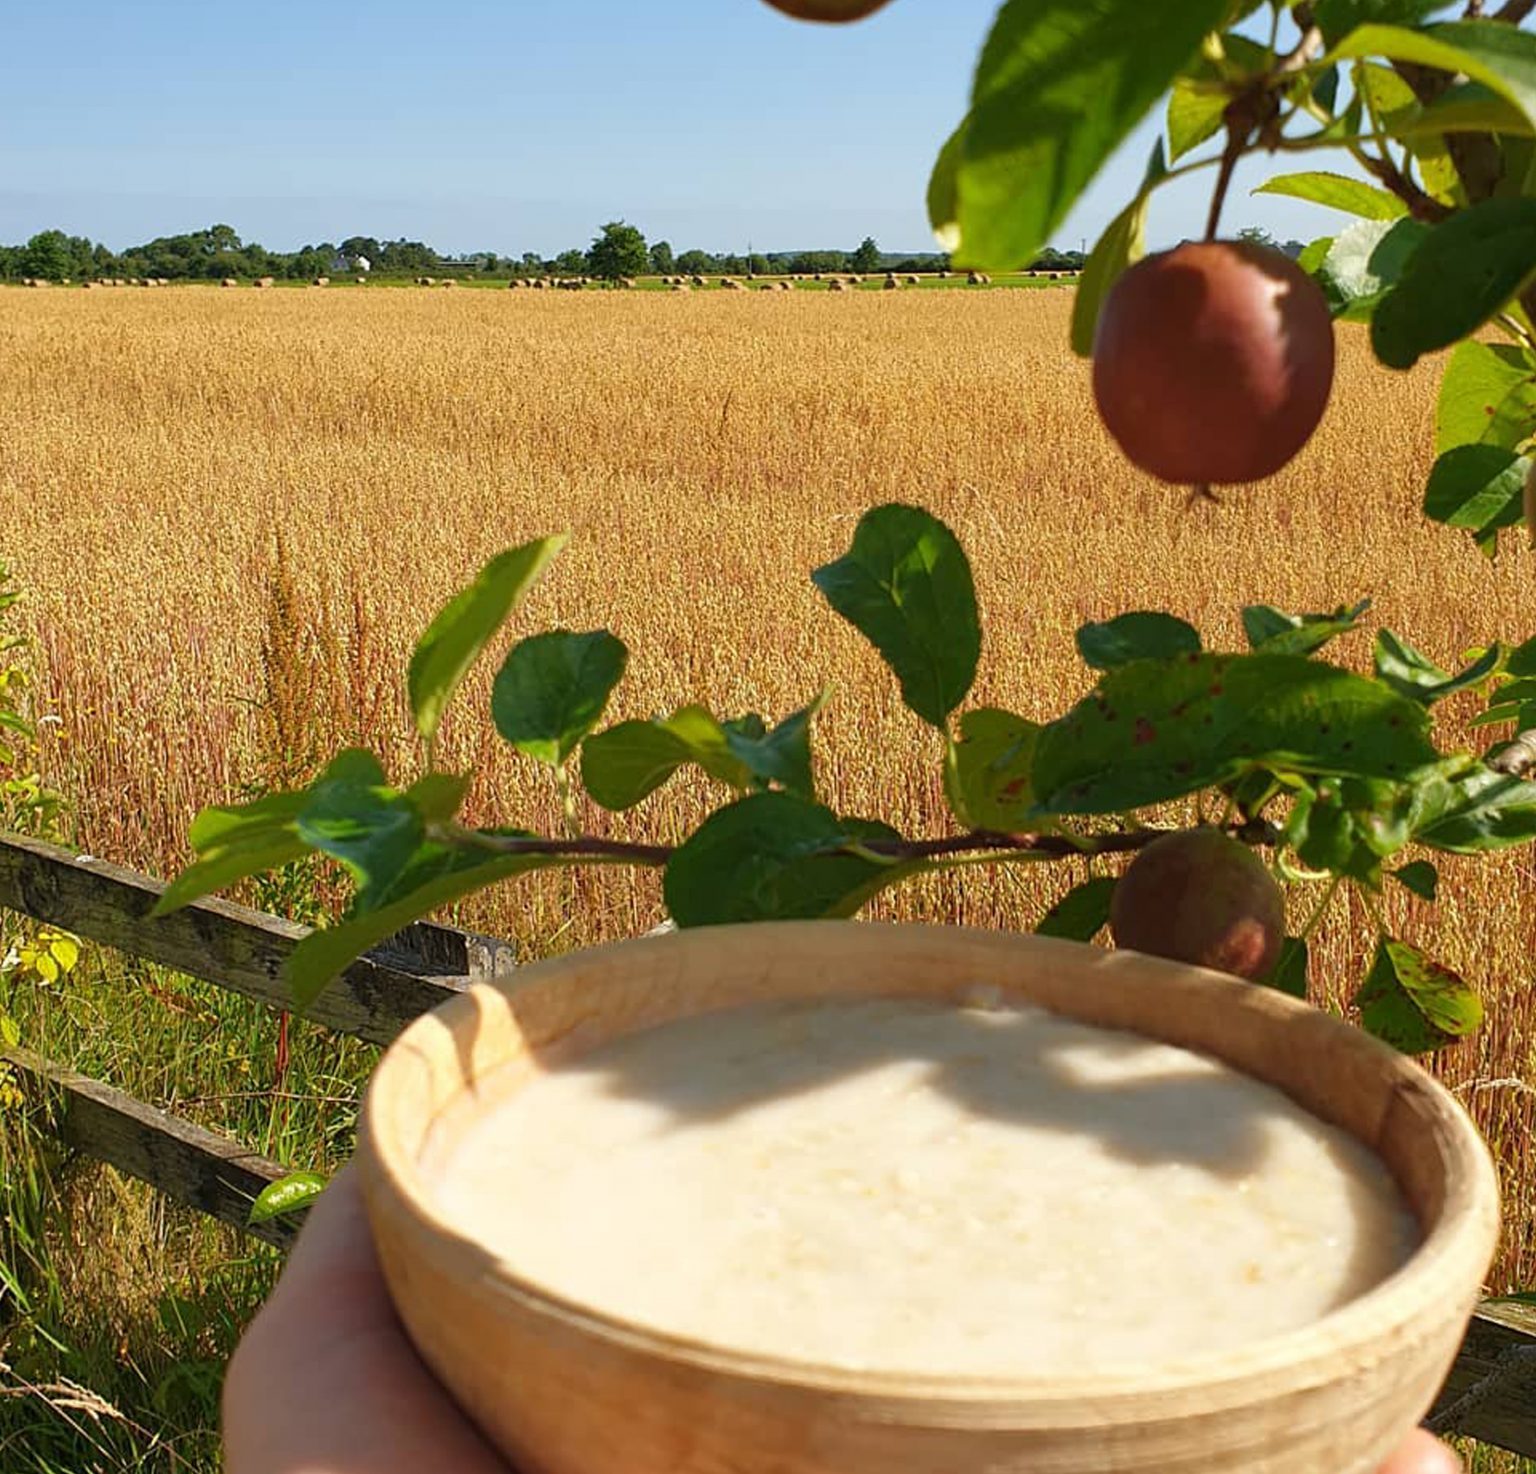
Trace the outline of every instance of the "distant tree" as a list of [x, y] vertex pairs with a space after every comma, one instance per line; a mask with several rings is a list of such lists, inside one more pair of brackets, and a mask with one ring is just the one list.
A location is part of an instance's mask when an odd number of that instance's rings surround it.
[[423, 243], [401, 239], [380, 244], [380, 254], [378, 258], [371, 258], [376, 269], [397, 273], [427, 272], [441, 263], [438, 253]]
[[605, 224], [587, 252], [587, 269], [592, 276], [609, 281], [646, 274], [651, 262], [644, 235], [638, 228], [623, 221], [616, 221]]
[[587, 254], [579, 250], [571, 249], [559, 254], [549, 265], [552, 273], [568, 276], [580, 276], [587, 272]]
[[545, 272], [545, 262], [534, 252], [525, 252], [521, 258], [519, 269], [522, 275], [529, 277], [542, 276]]
[[689, 275], [703, 275], [721, 271], [740, 273], [742, 269], [739, 263], [730, 265], [699, 249], [691, 249], [684, 252], [676, 258], [675, 265], [677, 271]]
[[339, 253], [351, 263], [360, 257], [365, 258], [375, 267], [379, 266], [383, 258], [383, 249], [377, 239], [368, 237], [352, 236], [340, 242]]
[[726, 274], [739, 275], [746, 271], [746, 261], [738, 254], [728, 254], [718, 259], [718, 269]]
[[57, 281], [71, 276], [75, 270], [75, 249], [70, 237], [60, 230], [47, 230], [33, 236], [21, 251], [19, 275]]
[[663, 276], [674, 274], [677, 268], [672, 247], [668, 241], [656, 241], [650, 248], [650, 269], [652, 273]]
[[242, 247], [241, 239], [233, 227], [226, 224], [215, 224], [196, 236], [205, 254], [220, 255], [238, 252]]
[[1274, 250], [1280, 250], [1280, 244], [1272, 234], [1264, 228], [1256, 226], [1250, 226], [1239, 230], [1238, 235], [1239, 240]]
[[766, 256], [761, 253], [752, 253], [747, 259], [747, 271], [753, 275], [766, 276], [772, 272], [772, 265]]
[[485, 273], [495, 273], [501, 263], [496, 252], [485, 252], [480, 256], [480, 269]]
[[875, 239], [867, 236], [848, 258], [848, 268], [861, 274], [877, 271], [881, 264], [881, 253]]
[[848, 269], [846, 253], [841, 251], [811, 251], [798, 253], [789, 260], [789, 268], [792, 273], [813, 275], [817, 273], [840, 272]]

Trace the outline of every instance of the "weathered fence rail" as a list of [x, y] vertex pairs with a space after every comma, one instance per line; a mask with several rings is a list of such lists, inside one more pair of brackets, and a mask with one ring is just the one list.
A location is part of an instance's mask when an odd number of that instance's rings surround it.
[[[119, 866], [25, 838], [0, 835], [0, 906], [143, 959], [200, 978], [280, 1010], [289, 1006], [279, 969], [306, 928], [231, 903], [205, 900], [167, 918], [148, 918], [164, 883]], [[283, 1248], [296, 1233], [297, 1217], [251, 1227], [247, 1212], [256, 1195], [288, 1169], [229, 1139], [23, 1049], [0, 1051], [24, 1087], [52, 1104], [51, 1129], [69, 1146], [150, 1184], [175, 1200]], [[309, 1011], [312, 1021], [376, 1044], [387, 1044], [413, 1019], [479, 979], [504, 975], [516, 960], [510, 945], [447, 927], [419, 923], [355, 964]], [[1536, 1306], [1492, 1301], [1479, 1308], [1430, 1420], [1443, 1428], [1536, 1458]]]

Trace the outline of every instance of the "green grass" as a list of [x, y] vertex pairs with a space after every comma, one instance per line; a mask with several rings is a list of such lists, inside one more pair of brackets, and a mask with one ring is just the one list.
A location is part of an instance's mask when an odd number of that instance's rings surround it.
[[[0, 1236], [0, 1467], [7, 1474], [211, 1471], [217, 1468], [217, 1412], [223, 1365], [275, 1278], [279, 1256], [255, 1241], [169, 1202], [103, 1166], [68, 1156], [46, 1137], [37, 1112], [11, 1109], [0, 1122], [6, 1201]], [[18, 995], [13, 1008], [27, 1046], [242, 1141], [290, 1165], [331, 1170], [351, 1152], [359, 1091], [377, 1053], [369, 1046], [295, 1024], [286, 1076], [276, 1080], [277, 1015], [214, 987], [86, 948], [78, 971], [59, 990]]]

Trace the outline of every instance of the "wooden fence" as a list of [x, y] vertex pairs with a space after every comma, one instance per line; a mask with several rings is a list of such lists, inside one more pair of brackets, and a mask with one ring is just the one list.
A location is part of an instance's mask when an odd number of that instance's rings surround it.
[[[0, 906], [134, 956], [199, 978], [281, 1010], [289, 1004], [279, 968], [306, 928], [218, 899], [200, 902], [166, 918], [148, 919], [164, 883], [124, 868], [29, 839], [0, 835]], [[284, 1248], [298, 1230], [297, 1216], [250, 1227], [246, 1218], [255, 1196], [289, 1169], [224, 1137], [20, 1048], [0, 1052], [28, 1091], [49, 1106], [48, 1127], [69, 1146], [156, 1187], [168, 1197]], [[376, 1044], [385, 1045], [413, 1019], [479, 979], [505, 975], [515, 963], [510, 945], [447, 927], [418, 923], [356, 963], [312, 1006], [310, 1020]], [[1429, 1422], [1439, 1431], [1459, 1433], [1536, 1458], [1536, 1306], [1490, 1301], [1479, 1308]]]

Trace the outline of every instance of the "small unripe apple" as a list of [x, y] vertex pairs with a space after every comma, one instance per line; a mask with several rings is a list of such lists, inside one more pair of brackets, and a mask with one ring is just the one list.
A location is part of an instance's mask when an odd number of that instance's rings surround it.
[[1117, 946], [1214, 969], [1252, 980], [1266, 978], [1277, 964], [1285, 935], [1283, 895], [1261, 859], [1247, 846], [1214, 829], [1202, 828], [1162, 836], [1140, 851], [1115, 888], [1111, 906], [1111, 929]]
[[1335, 347], [1330, 312], [1320, 289], [1297, 264], [1279, 252], [1244, 242], [1195, 242], [1144, 258], [1122, 274], [1105, 299], [1096, 328], [1093, 363], [1094, 392], [1102, 420], [1133, 464], [1167, 482], [1188, 485], [1245, 483], [1273, 475], [1303, 447], [1321, 420], [1334, 380]]
[[773, 8], [798, 19], [823, 22], [842, 23], [860, 20], [881, 8], [889, 0], [766, 0]]

